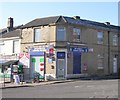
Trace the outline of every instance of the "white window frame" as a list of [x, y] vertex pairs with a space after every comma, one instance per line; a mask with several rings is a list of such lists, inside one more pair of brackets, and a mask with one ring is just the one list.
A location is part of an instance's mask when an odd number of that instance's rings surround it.
[[[57, 32], [56, 36], [57, 34], [56, 39], [58, 41], [66, 41], [66, 28], [64, 27], [57, 27]], [[58, 34], [62, 34], [63, 35], [62, 38], [58, 36], [61, 36]], [[58, 33], [60, 32], [64, 31], [63, 32], [65, 33]]]
[[[41, 40], [41, 29], [39, 28], [35, 28], [34, 31], [34, 42], [40, 42]], [[38, 33], [39, 33], [39, 34], [38, 35]], [[37, 35], [36, 36], [36, 34], [37, 34]]]
[[112, 39], [113, 45], [113, 46], [117, 46], [118, 44], [118, 35], [116, 34], [114, 34]]
[[102, 32], [97, 32], [97, 43], [99, 44], [103, 44], [104, 33]]
[[[73, 28], [73, 41], [80, 41], [80, 37], [81, 29], [77, 28]], [[78, 39], [78, 37], [79, 37], [79, 38]]]
[[97, 69], [104, 69], [104, 56], [99, 54], [97, 56]]
[[[19, 46], [18, 48], [19, 44], [19, 40], [13, 40], [13, 53], [19, 53]], [[14, 43], [17, 42], [17, 45]]]

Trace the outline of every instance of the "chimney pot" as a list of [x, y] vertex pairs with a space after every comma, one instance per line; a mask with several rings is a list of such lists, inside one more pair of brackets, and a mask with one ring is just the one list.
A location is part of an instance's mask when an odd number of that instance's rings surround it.
[[80, 19], [80, 16], [73, 16], [74, 19]]
[[110, 25], [110, 22], [105, 22], [106, 25]]

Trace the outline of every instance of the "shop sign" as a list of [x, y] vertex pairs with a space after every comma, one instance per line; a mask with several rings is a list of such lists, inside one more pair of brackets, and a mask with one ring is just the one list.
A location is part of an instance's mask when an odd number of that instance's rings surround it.
[[[19, 58], [19, 64], [23, 65], [23, 68], [29, 68], [30, 57], [29, 53], [20, 53]], [[33, 61], [34, 61], [34, 60], [33, 59]]]
[[74, 53], [75, 51], [78, 52], [84, 53], [93, 52], [93, 48], [71, 48], [71, 49]]

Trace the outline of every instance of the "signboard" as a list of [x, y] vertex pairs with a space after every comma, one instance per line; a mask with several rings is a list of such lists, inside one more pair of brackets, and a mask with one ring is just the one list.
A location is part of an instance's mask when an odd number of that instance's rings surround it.
[[29, 53], [20, 53], [19, 56], [19, 64], [24, 66], [22, 67], [24, 68], [29, 68], [30, 58], [30, 57]]
[[77, 52], [78, 51], [82, 53], [84, 53], [93, 52], [93, 48], [89, 48], [83, 47], [85, 48], [71, 48], [72, 51], [76, 51]]
[[44, 71], [45, 65], [44, 60], [44, 56], [31, 56], [31, 70], [32, 68], [31, 72], [33, 73], [30, 73], [34, 75], [35, 73], [39, 74], [39, 79], [42, 80], [44, 79]]
[[30, 57], [31, 61], [30, 59], [31, 63], [31, 70], [30, 71], [31, 77], [34, 77], [34, 74], [39, 74], [39, 78], [40, 80], [44, 80], [44, 74], [45, 68], [44, 70], [45, 66], [45, 61], [44, 54], [45, 56], [44, 52], [30, 52]]

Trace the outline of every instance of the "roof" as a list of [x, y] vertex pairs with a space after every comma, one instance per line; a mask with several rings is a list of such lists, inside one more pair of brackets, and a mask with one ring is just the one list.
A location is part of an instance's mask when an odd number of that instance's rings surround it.
[[0, 29], [0, 35], [1, 35], [7, 32], [7, 28], [2, 28], [4, 29]]
[[98, 27], [104, 29], [108, 29], [108, 30], [112, 29], [116, 30], [120, 30], [120, 26], [111, 25], [107, 25], [104, 23], [102, 23], [94, 21], [87, 20], [81, 19], [77, 20], [79, 19], [75, 19], [72, 17], [64, 17], [67, 22], [71, 24], [83, 25], [84, 26]]
[[6, 38], [15, 37], [21, 37], [20, 29], [16, 29], [16, 30], [8, 32], [8, 33], [2, 35], [2, 38]]
[[43, 25], [41, 26], [45, 25], [48, 25], [52, 23], [56, 23], [56, 22], [60, 16], [56, 16], [52, 17], [40, 18], [34, 20], [24, 25], [22, 28], [26, 28], [31, 27], [40, 26]]
[[3, 38], [18, 37], [21, 37], [20, 32], [21, 34], [20, 29], [22, 25], [18, 25], [20, 26], [16, 26], [11, 30], [13, 31], [7, 32], [7, 28], [1, 29], [0, 32], [0, 37]]
[[115, 30], [120, 30], [120, 26], [111, 25], [107, 25], [104, 23], [103, 23], [92, 21], [81, 19], [76, 19], [72, 17], [60, 16], [53, 16], [53, 17], [39, 18], [32, 21], [22, 26], [22, 28], [25, 28], [34, 27], [48, 25], [53, 23], [57, 23], [60, 18], [62, 18], [66, 23], [79, 25], [88, 26], [94, 27], [97, 28], [101, 28], [107, 30], [112, 30], [110, 29]]

